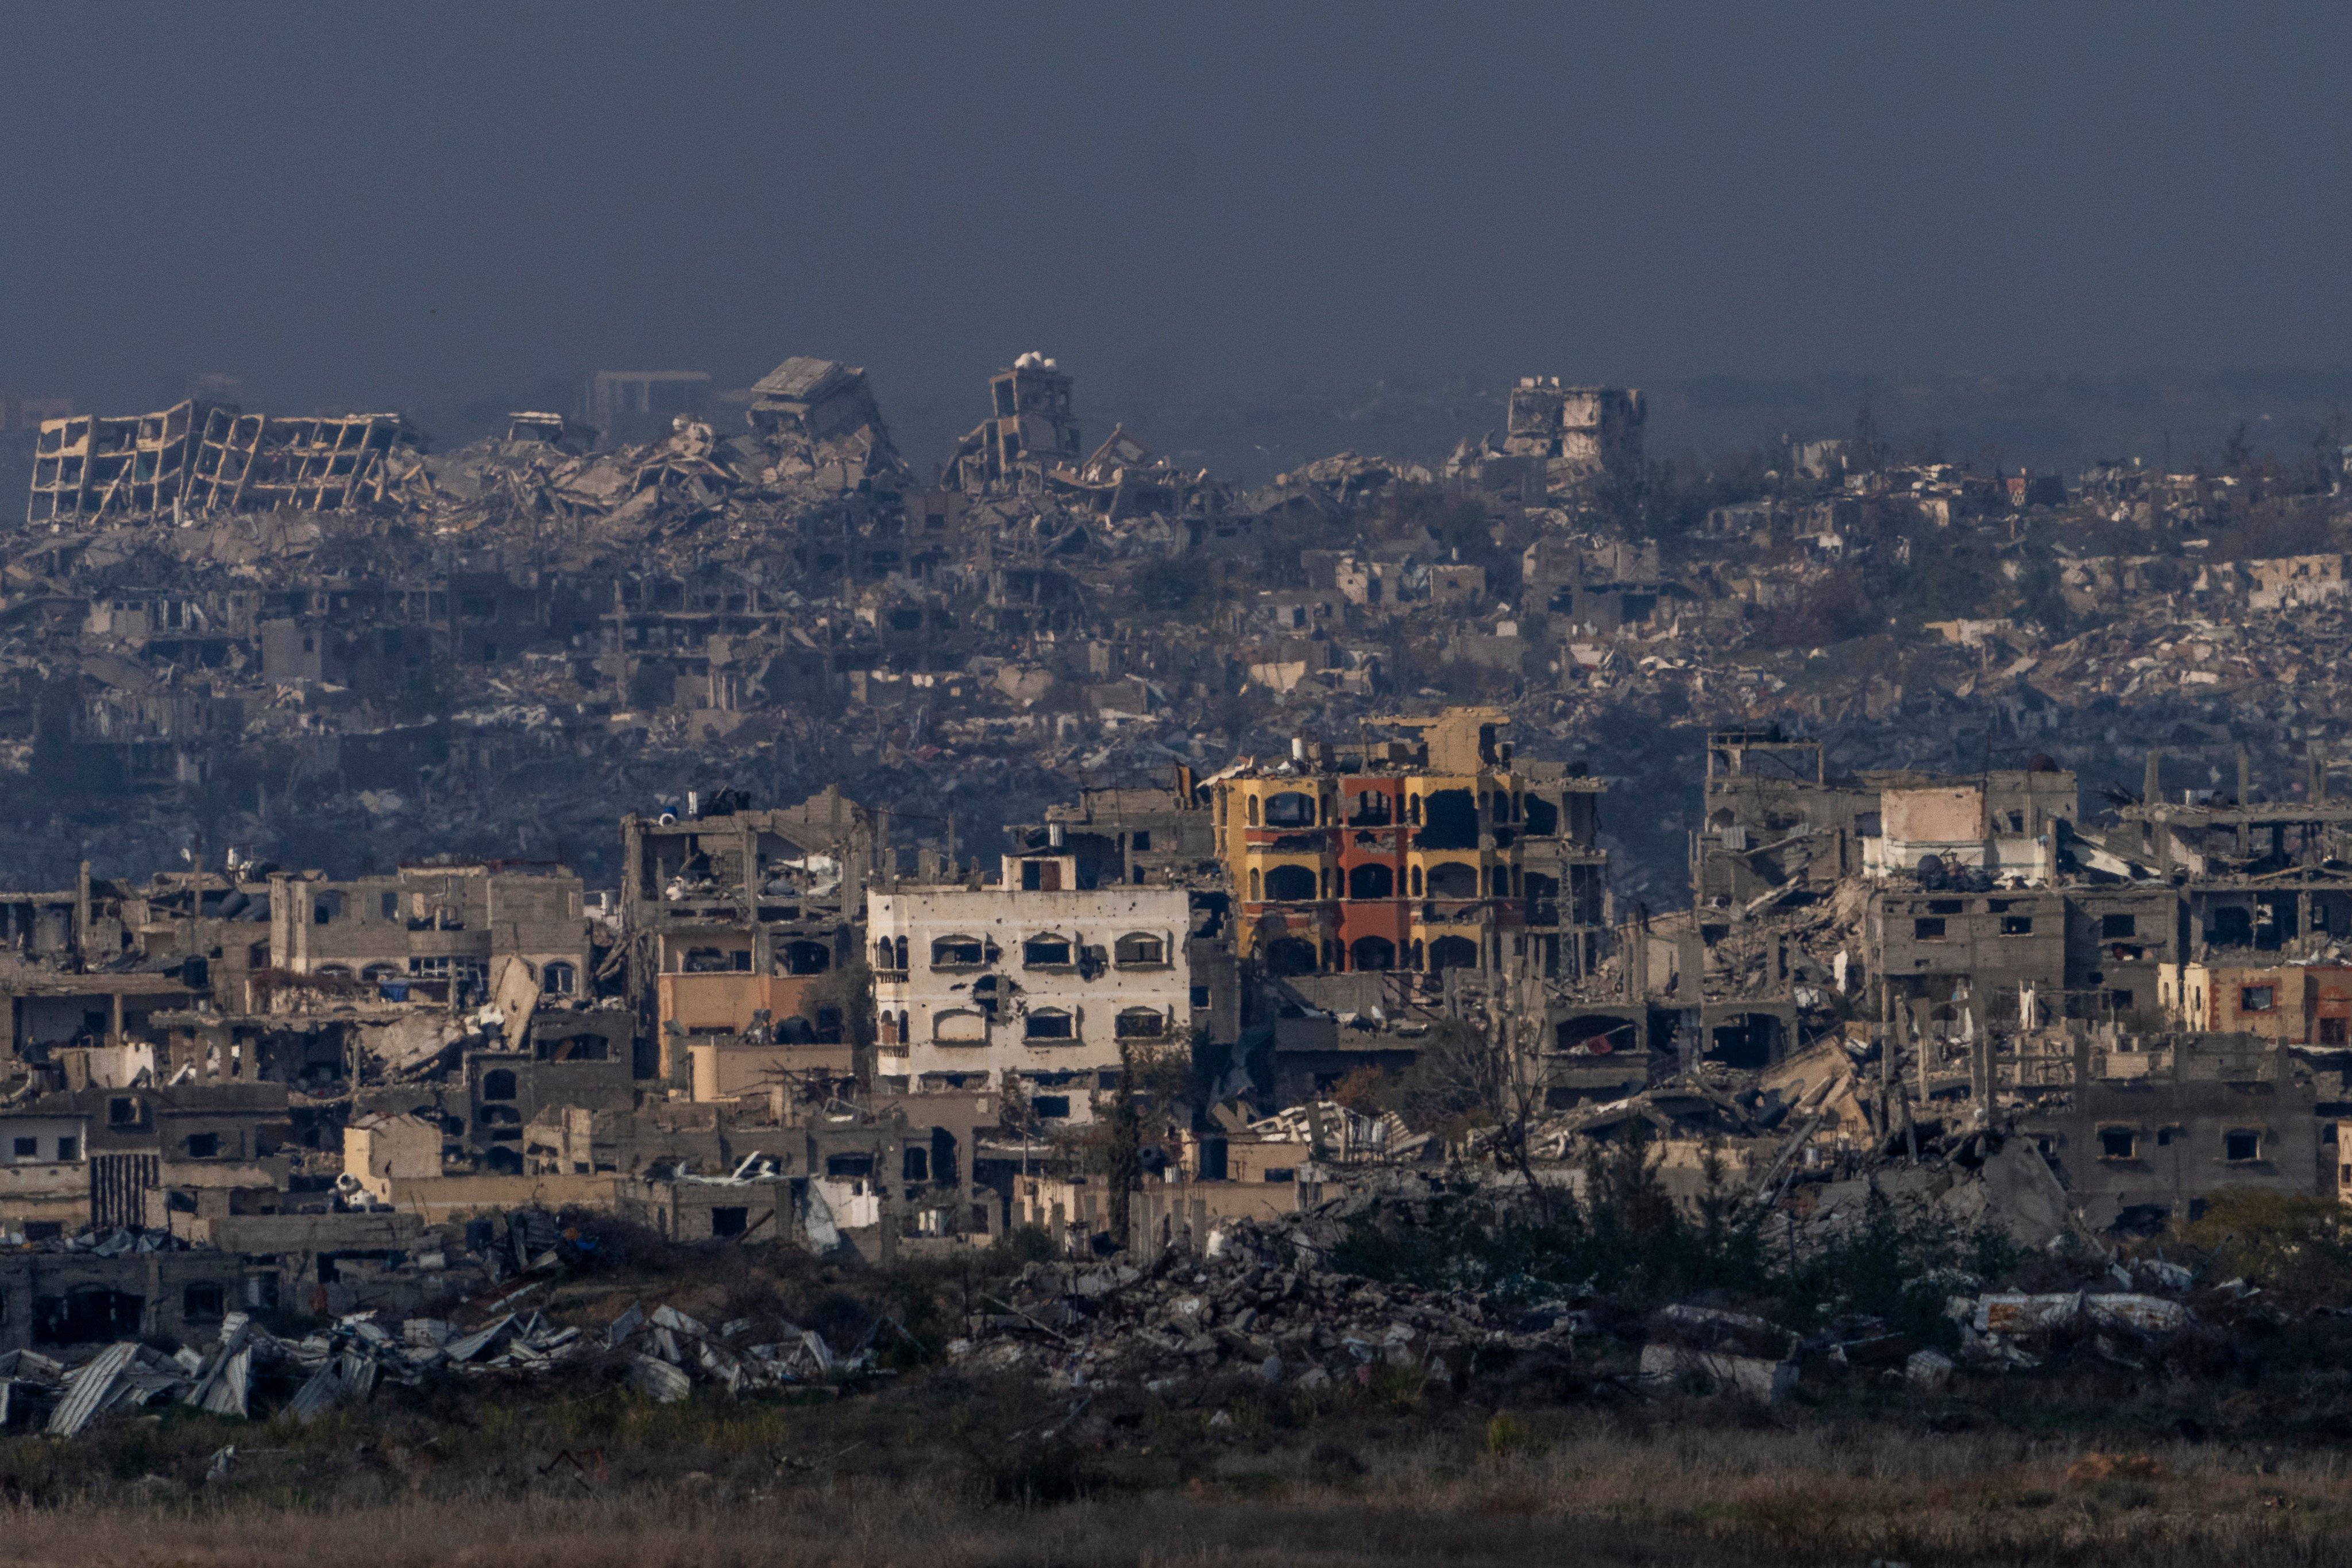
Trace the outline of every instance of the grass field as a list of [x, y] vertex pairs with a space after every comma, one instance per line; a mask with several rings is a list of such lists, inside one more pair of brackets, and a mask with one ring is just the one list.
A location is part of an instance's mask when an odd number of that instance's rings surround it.
[[2350, 1464], [2340, 1451], [2177, 1443], [2120, 1453], [2001, 1433], [1920, 1434], [1885, 1424], [1740, 1425], [1710, 1407], [1684, 1426], [1567, 1414], [1491, 1417], [1482, 1433], [1413, 1436], [1370, 1425], [1354, 1443], [1324, 1430], [1286, 1443], [1233, 1442], [1196, 1463], [1189, 1481], [1147, 1489], [1083, 1467], [1009, 1479], [940, 1449], [833, 1464], [755, 1447], [703, 1450], [710, 1468], [631, 1477], [628, 1457], [590, 1452], [583, 1467], [519, 1451], [513, 1462], [456, 1473], [406, 1452], [349, 1451], [337, 1485], [271, 1484], [264, 1468], [233, 1492], [154, 1475], [110, 1486], [103, 1494], [0, 1510], [0, 1563], [227, 1564], [247, 1568], [363, 1563], [381, 1568], [480, 1563], [509, 1568], [716, 1568], [729, 1564], [1033, 1564], [1780, 1563], [2309, 1563], [2352, 1557]]

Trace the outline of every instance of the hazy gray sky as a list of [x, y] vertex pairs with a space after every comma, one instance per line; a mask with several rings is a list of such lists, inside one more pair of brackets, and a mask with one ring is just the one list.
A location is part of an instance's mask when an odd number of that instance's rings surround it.
[[1618, 4], [1605, 5], [749, 6], [679, 5], [10, 5], [0, 75], [0, 385], [70, 391], [86, 405], [143, 405], [165, 374], [233, 373], [270, 405], [412, 403], [495, 391], [583, 366], [693, 366], [740, 381], [797, 352], [866, 363], [887, 402], [968, 385], [1022, 349], [1042, 346], [1096, 386], [1332, 386], [1352, 378], [1544, 371], [1637, 383], [1709, 373], [2339, 364], [2348, 359], [2352, 9], [2338, 5]]

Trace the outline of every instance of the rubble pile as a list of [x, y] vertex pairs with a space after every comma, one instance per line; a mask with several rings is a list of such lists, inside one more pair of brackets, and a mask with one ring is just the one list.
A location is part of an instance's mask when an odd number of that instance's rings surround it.
[[13, 1365], [0, 1357], [0, 1369], [18, 1399], [52, 1405], [45, 1428], [52, 1436], [73, 1436], [102, 1415], [178, 1402], [222, 1415], [259, 1416], [252, 1402], [257, 1386], [276, 1385], [283, 1395], [279, 1412], [308, 1423], [340, 1404], [363, 1402], [381, 1380], [415, 1387], [436, 1370], [482, 1376], [550, 1370], [581, 1353], [580, 1330], [552, 1327], [541, 1313], [508, 1313], [470, 1332], [456, 1333], [446, 1319], [409, 1319], [386, 1326], [373, 1311], [344, 1316], [326, 1328], [292, 1341], [274, 1336], [240, 1310], [225, 1318], [217, 1342], [206, 1351], [185, 1348], [169, 1355], [136, 1342], [115, 1342], [78, 1363], [57, 1360], [29, 1350], [12, 1352]]
[[670, 1403], [687, 1397], [695, 1384], [705, 1383], [732, 1396], [800, 1382], [849, 1377], [874, 1370], [876, 1339], [891, 1320], [878, 1317], [863, 1344], [848, 1353], [837, 1353], [819, 1332], [782, 1321], [757, 1324], [751, 1319], [739, 1319], [714, 1329], [668, 1306], [657, 1306], [649, 1316], [635, 1305], [606, 1330], [605, 1345], [629, 1355], [627, 1376], [632, 1385], [658, 1402]]
[[419, 1389], [436, 1375], [494, 1380], [535, 1376], [578, 1365], [604, 1369], [660, 1404], [685, 1399], [698, 1384], [734, 1396], [803, 1382], [846, 1378], [873, 1371], [873, 1345], [837, 1353], [818, 1332], [786, 1322], [736, 1321], [714, 1329], [668, 1306], [635, 1305], [600, 1334], [551, 1322], [542, 1311], [512, 1309], [466, 1330], [437, 1317], [383, 1321], [375, 1311], [350, 1314], [296, 1340], [273, 1335], [243, 1311], [228, 1313], [213, 1345], [169, 1352], [130, 1340], [58, 1358], [30, 1349], [0, 1353], [0, 1427], [37, 1420], [50, 1436], [75, 1437], [103, 1416], [181, 1404], [219, 1415], [260, 1419], [278, 1414], [308, 1424], [338, 1406], [365, 1403], [381, 1383]]
[[1482, 1353], [1569, 1355], [1582, 1319], [1561, 1305], [1513, 1304], [1469, 1289], [1433, 1289], [1377, 1282], [1337, 1270], [1328, 1261], [1352, 1222], [1426, 1224], [1432, 1204], [1447, 1202], [1415, 1181], [1384, 1194], [1364, 1190], [1276, 1224], [1239, 1221], [1220, 1225], [1199, 1257], [1167, 1254], [1155, 1260], [1033, 1263], [1023, 1270], [998, 1310], [975, 1314], [968, 1335], [947, 1347], [951, 1360], [985, 1371], [1027, 1371], [1072, 1388], [1126, 1382], [1155, 1389], [1223, 1374], [1248, 1374], [1269, 1384], [1312, 1391], [1341, 1379], [1367, 1380], [1376, 1366], [1418, 1368], [1448, 1377], [1471, 1371]]
[[[1996, 1292], [1950, 1298], [1946, 1312], [1960, 1328], [1959, 1362], [1976, 1370], [1992, 1372], [2029, 1371], [2062, 1358], [2089, 1359], [2140, 1372], [2160, 1364], [2176, 1340], [2198, 1321], [2183, 1296], [2192, 1289], [2190, 1271], [2158, 1259], [2137, 1259], [2129, 1268], [2118, 1262], [2111, 1270], [2118, 1289], [2034, 1293]], [[2207, 1291], [2223, 1301], [2239, 1300], [2242, 1281]]]

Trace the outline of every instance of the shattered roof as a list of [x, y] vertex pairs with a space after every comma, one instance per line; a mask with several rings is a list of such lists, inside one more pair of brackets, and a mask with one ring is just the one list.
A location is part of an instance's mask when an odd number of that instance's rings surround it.
[[754, 384], [751, 390], [764, 396], [798, 399], [810, 398], [836, 381], [861, 375], [863, 370], [833, 361], [796, 355], [788, 359], [767, 375]]

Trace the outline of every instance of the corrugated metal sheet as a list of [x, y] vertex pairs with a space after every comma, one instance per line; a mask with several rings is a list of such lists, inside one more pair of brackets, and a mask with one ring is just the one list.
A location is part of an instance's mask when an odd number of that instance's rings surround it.
[[[219, 1343], [207, 1359], [195, 1384], [187, 1391], [183, 1402], [221, 1414], [246, 1415], [242, 1388], [235, 1394], [235, 1411], [222, 1410], [214, 1404], [216, 1386], [229, 1364], [247, 1339], [251, 1326], [250, 1314], [236, 1310], [225, 1316]], [[249, 1373], [250, 1354], [245, 1359]]]
[[152, 1154], [92, 1154], [89, 1159], [91, 1224], [101, 1230], [142, 1227], [147, 1224], [146, 1195], [159, 1182], [159, 1156]]
[[67, 1395], [53, 1413], [46, 1429], [49, 1436], [76, 1436], [114, 1394], [117, 1384], [141, 1348], [137, 1342], [123, 1342], [110, 1346], [76, 1373]]
[[202, 1408], [211, 1414], [244, 1417], [249, 1415], [248, 1402], [253, 1350], [246, 1345], [226, 1357], [200, 1403]]
[[343, 1385], [337, 1359], [331, 1358], [308, 1380], [282, 1412], [307, 1425], [324, 1414], [341, 1399], [343, 1393]]

